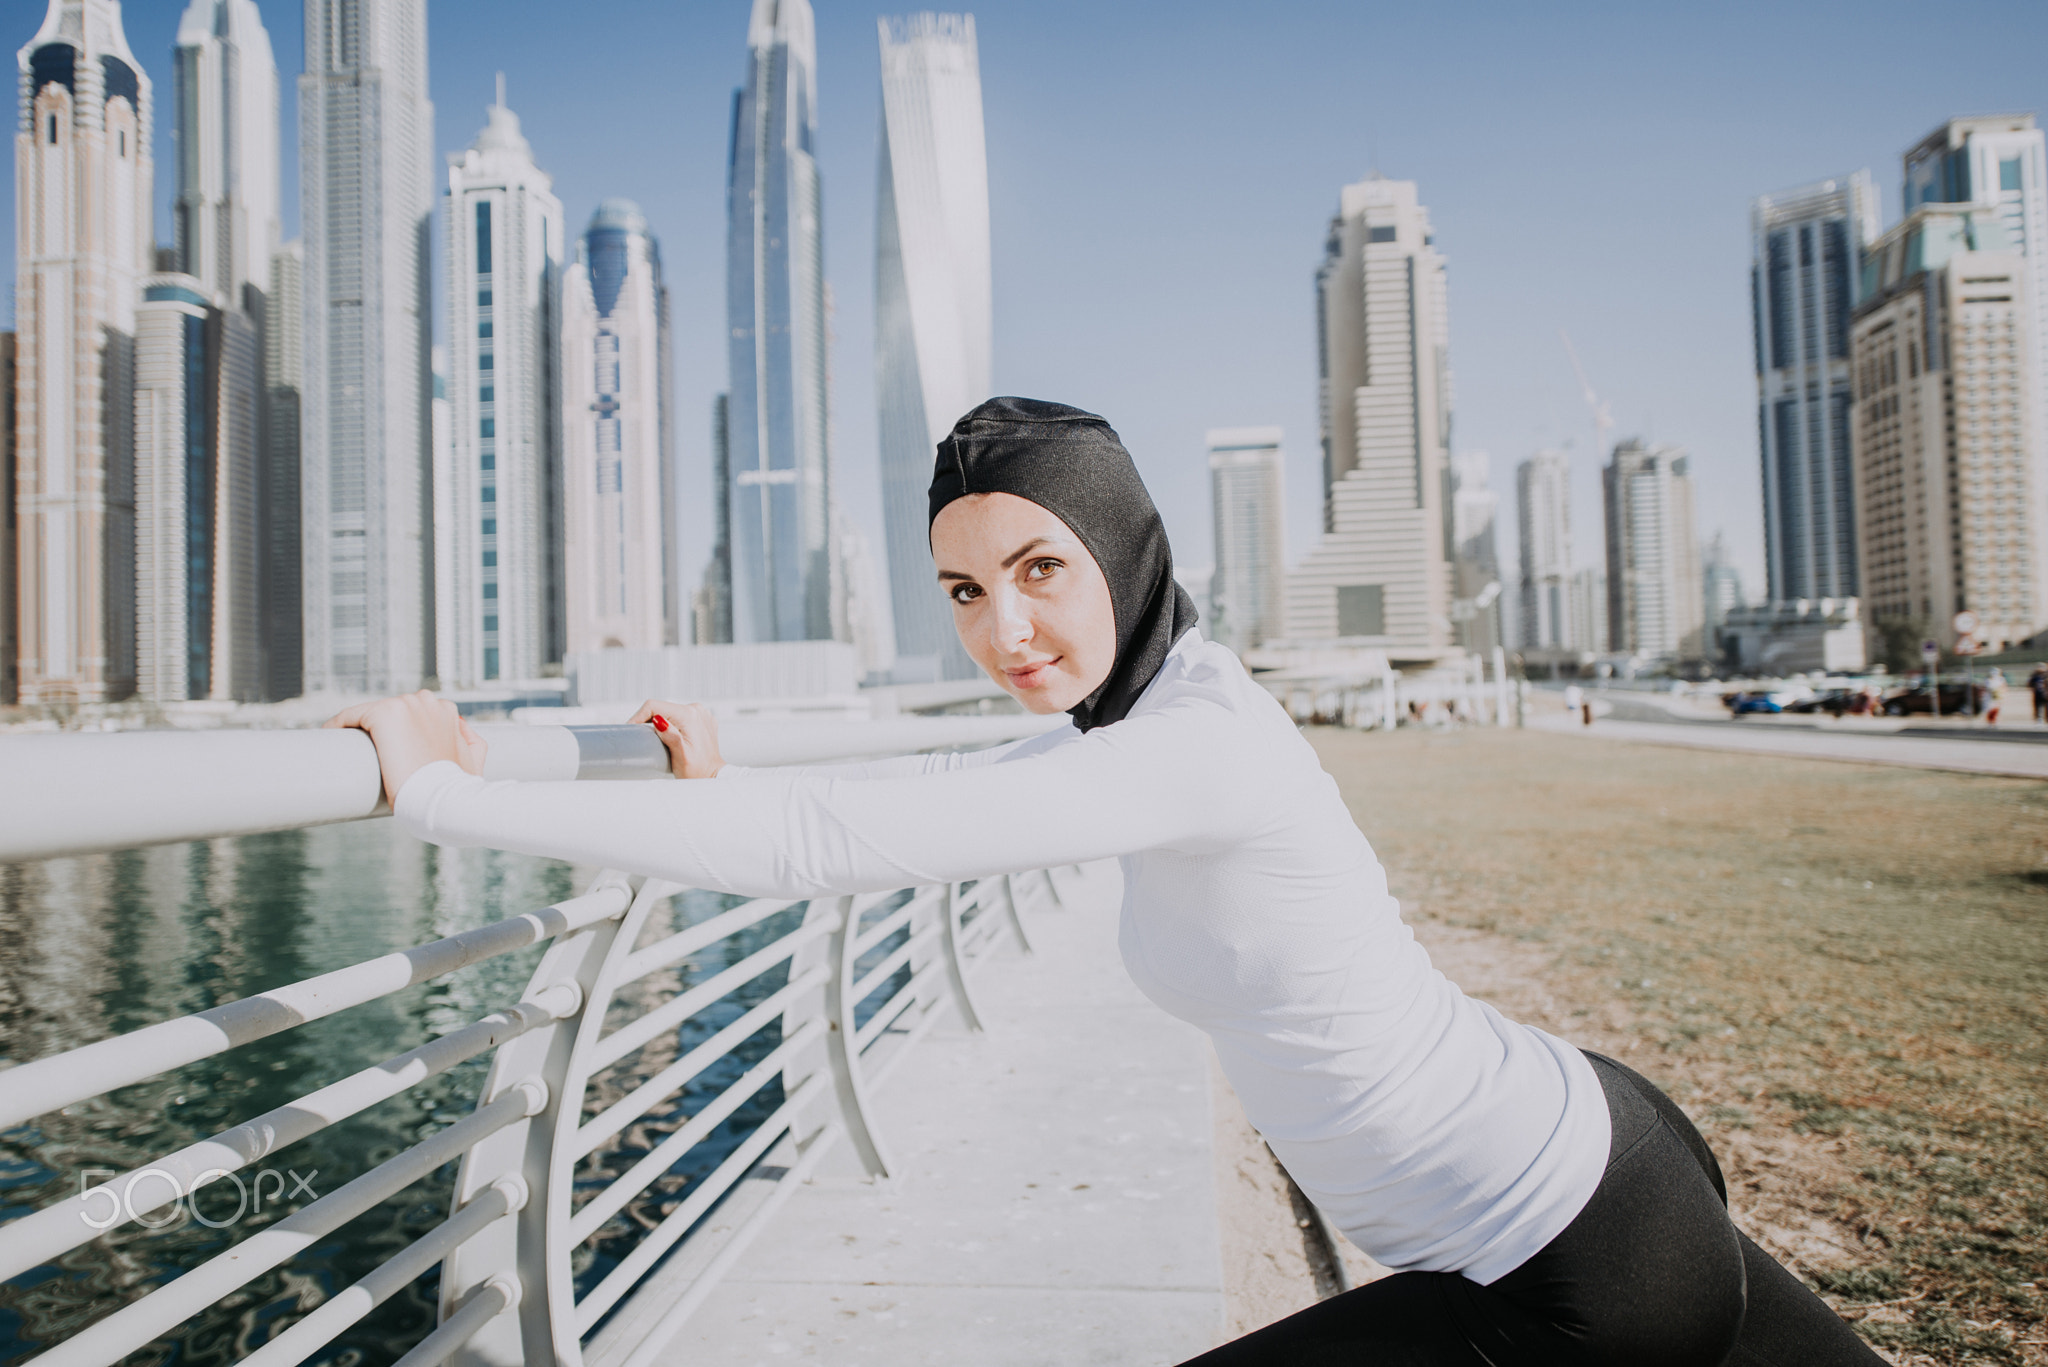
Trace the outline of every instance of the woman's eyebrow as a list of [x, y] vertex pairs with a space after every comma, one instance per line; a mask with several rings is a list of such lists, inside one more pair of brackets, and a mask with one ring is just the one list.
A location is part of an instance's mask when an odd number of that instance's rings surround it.
[[1042, 536], [1031, 539], [1001, 562], [1001, 568], [1009, 569], [1032, 550], [1041, 546], [1050, 544], [1053, 538]]
[[[1036, 548], [1053, 543], [1054, 538], [1042, 536], [1032, 539], [1013, 552], [1001, 562], [1001, 568], [1008, 569]], [[973, 576], [962, 571], [938, 570], [936, 577], [940, 580], [956, 580], [971, 581]]]

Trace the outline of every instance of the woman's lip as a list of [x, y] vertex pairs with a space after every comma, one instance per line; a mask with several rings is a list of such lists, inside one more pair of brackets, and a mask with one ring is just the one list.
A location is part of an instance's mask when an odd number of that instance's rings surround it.
[[1012, 683], [1022, 687], [1029, 687], [1038, 682], [1041, 675], [1059, 662], [1060, 656], [1019, 669], [1005, 669], [1005, 675]]

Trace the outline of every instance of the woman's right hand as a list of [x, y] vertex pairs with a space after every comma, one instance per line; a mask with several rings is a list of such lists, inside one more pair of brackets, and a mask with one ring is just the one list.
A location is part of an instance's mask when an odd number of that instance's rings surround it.
[[649, 700], [636, 711], [630, 722], [651, 724], [669, 753], [671, 769], [674, 776], [681, 779], [715, 778], [725, 763], [719, 751], [716, 721], [711, 711], [703, 705]]

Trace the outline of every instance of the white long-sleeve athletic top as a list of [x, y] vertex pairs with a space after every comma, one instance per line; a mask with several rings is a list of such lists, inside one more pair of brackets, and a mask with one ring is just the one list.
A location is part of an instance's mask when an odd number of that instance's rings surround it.
[[1456, 1271], [1485, 1284], [1514, 1269], [1563, 1230], [1591, 1198], [1609, 1156], [1609, 1118], [1598, 1079], [1578, 1050], [1466, 996], [1433, 967], [1401, 918], [1381, 867], [1308, 742], [1229, 650], [1188, 631], [1125, 720], [1081, 734], [1071, 726], [995, 750], [806, 769], [724, 770], [719, 781], [642, 784], [486, 782], [445, 761], [425, 766], [400, 791], [396, 815], [415, 835], [445, 845], [482, 845], [625, 870], [734, 894], [795, 898], [932, 884], [1117, 857], [1125, 874], [1119, 945], [1132, 979], [1158, 1006], [1206, 1030], [1247, 1114], [1302, 1188], [1361, 1247], [1390, 1268]]

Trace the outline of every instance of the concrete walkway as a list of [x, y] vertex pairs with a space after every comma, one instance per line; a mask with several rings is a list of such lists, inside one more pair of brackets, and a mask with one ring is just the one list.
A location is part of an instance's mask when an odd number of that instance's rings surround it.
[[1589, 728], [1561, 712], [1542, 711], [1529, 716], [1529, 726], [1598, 739], [1731, 751], [1765, 755], [1935, 769], [2048, 780], [2048, 745], [2002, 743], [1987, 737], [1904, 735], [1889, 731], [1834, 731], [1789, 727], [1751, 727], [1740, 721], [1687, 721], [1653, 722], [1601, 717]]
[[664, 1363], [736, 1366], [812, 1361], [839, 1367], [1016, 1367], [1174, 1364], [1222, 1338], [1224, 1307], [1213, 1158], [1209, 1050], [1203, 1035], [1147, 1003], [1125, 975], [1115, 950], [1117, 875], [1113, 865], [1091, 869], [1084, 883], [1063, 875], [1067, 906], [1026, 916], [1037, 953], [1025, 958], [1009, 948], [984, 965], [972, 984], [990, 1030], [976, 1037], [947, 1022], [931, 1032], [878, 1099], [878, 1126], [900, 1172], [882, 1184], [863, 1181], [847, 1144], [829, 1156], [816, 1182], [798, 1191], [661, 1357]]

